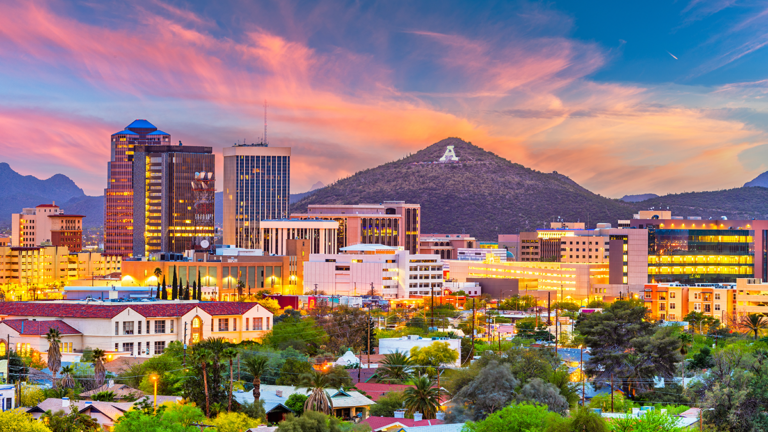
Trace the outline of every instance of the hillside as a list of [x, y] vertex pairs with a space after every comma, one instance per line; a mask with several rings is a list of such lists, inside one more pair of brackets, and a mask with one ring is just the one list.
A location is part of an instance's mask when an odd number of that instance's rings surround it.
[[700, 216], [705, 219], [714, 218], [725, 216], [729, 219], [768, 219], [768, 188], [762, 187], [744, 187], [726, 190], [706, 192], [696, 192], [666, 195], [650, 199], [637, 203], [638, 209], [646, 209], [652, 207], [666, 209], [668, 206], [674, 216]]
[[639, 202], [658, 197], [658, 195], [650, 193], [646, 193], [648, 194], [631, 195], [627, 195], [623, 196], [620, 200], [626, 202], [635, 203]]
[[744, 184], [744, 187], [768, 187], [768, 172], [764, 172], [754, 179]]
[[[305, 212], [309, 204], [340, 204], [379, 203], [390, 199], [422, 204], [422, 233], [469, 233], [481, 240], [496, 240], [498, 234], [532, 230], [548, 226], [548, 222], [560, 217], [568, 221], [584, 221], [593, 226], [597, 222], [612, 222], [630, 218], [637, 206], [597, 195], [583, 188], [567, 177], [557, 173], [542, 173], [509, 161], [457, 138], [447, 138], [405, 158], [363, 171], [321, 189], [293, 205], [292, 212]], [[453, 145], [459, 163], [436, 163], [445, 152], [448, 145]]]

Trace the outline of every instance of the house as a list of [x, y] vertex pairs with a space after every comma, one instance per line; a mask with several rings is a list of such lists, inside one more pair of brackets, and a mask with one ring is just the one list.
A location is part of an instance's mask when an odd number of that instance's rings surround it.
[[402, 417], [370, 417], [362, 421], [371, 427], [373, 432], [396, 432], [408, 427], [442, 425], [445, 421], [440, 419], [425, 420], [421, 418], [421, 414], [414, 414], [415, 419], [410, 419]]
[[[207, 302], [175, 300], [171, 301], [96, 302], [82, 301], [14, 302], [0, 303], [0, 320], [19, 321], [4, 325], [9, 329], [15, 329], [9, 341], [0, 338], [0, 353], [9, 344], [28, 344], [30, 349], [36, 336], [39, 352], [47, 352], [47, 340], [35, 334], [27, 335], [27, 326], [34, 325], [36, 334], [51, 326], [59, 326], [68, 333], [76, 330], [79, 334], [67, 335], [65, 351], [69, 353], [81, 353], [85, 347], [99, 348], [107, 352], [108, 358], [123, 356], [149, 357], [163, 353], [166, 347], [175, 340], [189, 345], [211, 337], [225, 338], [230, 341], [259, 340], [271, 329], [273, 314], [257, 303], [242, 302]], [[47, 322], [42, 324], [30, 324], [30, 321]], [[23, 320], [24, 332], [20, 331]], [[53, 324], [46, 321], [58, 321]]]
[[115, 384], [114, 380], [110, 379], [107, 383], [93, 390], [84, 392], [79, 395], [82, 398], [91, 398], [95, 395], [102, 392], [110, 392], [114, 393], [116, 399], [137, 399], [146, 395], [144, 393], [137, 389], [128, 386], [124, 384]]
[[[309, 395], [308, 389], [304, 387], [269, 385], [260, 385], [260, 400], [264, 400], [264, 407], [267, 414], [268, 423], [283, 421], [286, 415], [292, 412], [285, 404], [290, 396], [295, 393]], [[356, 391], [347, 390], [341, 389], [329, 389], [325, 390], [332, 402], [334, 411], [333, 415], [340, 418], [349, 419], [359, 415], [365, 419], [370, 408], [375, 402]], [[234, 396], [238, 403], [254, 403], [253, 392], [237, 391]]]
[[[42, 353], [47, 353], [49, 345], [46, 336], [51, 329], [58, 329], [61, 335], [60, 349], [62, 362], [78, 362], [83, 353], [74, 353], [74, 346], [82, 347], [82, 333], [68, 324], [60, 320], [51, 320], [41, 321], [26, 319], [6, 319], [0, 322], [0, 334], [11, 340], [11, 348], [18, 353], [28, 356], [33, 350]], [[0, 339], [0, 343], [5, 343], [5, 339]]]
[[393, 432], [462, 432], [465, 423], [458, 423], [456, 424], [447, 424], [426, 426], [422, 426], [404, 427], [399, 430]]
[[13, 409], [15, 405], [15, 401], [16, 391], [15, 385], [11, 384], [0, 384], [0, 410], [5, 411]]
[[[119, 418], [132, 408], [136, 404], [146, 398], [141, 398], [134, 402], [110, 402], [88, 401], [70, 401], [69, 398], [50, 398], [43, 401], [35, 407], [29, 408], [26, 412], [32, 415], [34, 419], [38, 419], [49, 410], [53, 412], [62, 411], [68, 412], [73, 408], [92, 417], [106, 430], [112, 430], [112, 428]], [[157, 403], [160, 404], [169, 402], [176, 403], [180, 402], [182, 398], [175, 396], [157, 396]]]

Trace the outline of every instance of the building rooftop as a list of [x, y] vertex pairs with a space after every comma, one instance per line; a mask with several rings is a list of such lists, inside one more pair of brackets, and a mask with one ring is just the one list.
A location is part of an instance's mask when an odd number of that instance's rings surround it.
[[30, 336], [39, 335], [46, 335], [51, 328], [58, 329], [62, 335], [77, 335], [82, 333], [75, 329], [68, 324], [59, 320], [35, 321], [24, 319], [8, 319], [0, 322], [7, 325], [16, 331], [21, 335], [26, 335]]
[[152, 124], [144, 119], [137, 119], [127, 126], [126, 129], [138, 128], [141, 129], [158, 129]]
[[165, 135], [169, 136], [171, 135], [165, 132], [160, 130], [156, 130], [156, 131], [148, 133], [147, 135]]
[[36, 208], [47, 208], [58, 207], [55, 203], [53, 204], [41, 204], [36, 206]]
[[125, 130], [112, 134], [115, 135], [138, 135], [137, 133], [129, 130]]
[[77, 217], [82, 218], [86, 217], [85, 215], [67, 214], [50, 214], [52, 215], [48, 215], [48, 217]]
[[358, 244], [341, 248], [340, 251], [345, 252], [374, 252], [378, 250], [387, 250], [396, 251], [401, 249], [401, 247], [395, 246], [390, 246], [379, 244]]
[[129, 309], [146, 318], [167, 317], [179, 317], [184, 315], [195, 308], [199, 308], [211, 315], [216, 316], [241, 315], [254, 308], [263, 307], [256, 303], [220, 302], [192, 302], [144, 303], [140, 302], [117, 304], [97, 304], [81, 302], [66, 303], [62, 302], [5, 302], [0, 304], [0, 316], [26, 316], [68, 318], [100, 318], [109, 319], [113, 318], [125, 310]]

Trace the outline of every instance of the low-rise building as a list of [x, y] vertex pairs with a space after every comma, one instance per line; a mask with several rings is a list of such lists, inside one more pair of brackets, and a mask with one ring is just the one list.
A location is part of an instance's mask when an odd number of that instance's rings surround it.
[[343, 248], [340, 254], [313, 254], [305, 264], [305, 272], [304, 287], [305, 291], [323, 291], [328, 294], [342, 295], [377, 294], [387, 299], [407, 299], [413, 297], [435, 295], [441, 295], [443, 284], [443, 264], [438, 254], [411, 254], [400, 247], [370, 244], [360, 244]]
[[68, 343], [67, 352], [81, 353], [84, 348], [99, 348], [111, 354], [145, 357], [161, 354], [172, 341], [193, 344], [211, 337], [220, 337], [235, 342], [246, 340], [258, 340], [271, 329], [273, 314], [257, 303], [180, 301], [124, 302], [113, 304], [109, 302], [77, 302], [56, 301], [52, 302], [0, 302], [0, 320], [12, 320], [5, 325], [9, 334], [13, 331], [8, 342], [12, 346], [20, 343], [38, 346], [37, 351], [42, 353], [48, 350], [47, 340], [39, 334], [52, 326], [63, 328], [67, 335], [62, 341]]
[[644, 289], [643, 298], [651, 316], [655, 319], [667, 321], [683, 321], [685, 316], [692, 312], [698, 312], [725, 322], [732, 316], [733, 305], [731, 299], [735, 291], [728, 286], [687, 286], [679, 284], [647, 284]]
[[306, 240], [310, 247], [309, 251], [313, 254], [332, 254], [337, 253], [338, 249], [337, 239], [339, 226], [339, 222], [334, 220], [314, 219], [284, 219], [282, 220], [266, 220], [259, 222], [259, 246], [267, 255], [285, 255], [289, 254], [288, 241], [293, 239]]
[[15, 405], [16, 397], [16, 386], [12, 384], [0, 384], [0, 408], [2, 411], [6, 411], [14, 409]]
[[[356, 391], [342, 389], [326, 389], [325, 391], [331, 401], [333, 409], [333, 416], [344, 419], [352, 419], [356, 417], [367, 418], [370, 408], [376, 402]], [[292, 394], [308, 395], [308, 389], [304, 387], [269, 385], [261, 384], [260, 400], [264, 401], [264, 408], [266, 412], [268, 423], [281, 422], [292, 410], [285, 405]], [[234, 397], [238, 403], [254, 403], [254, 398], [252, 392], [236, 391]]]
[[464, 248], [474, 248], [477, 244], [476, 239], [467, 234], [422, 234], [420, 238], [420, 248], [419, 253], [424, 254], [435, 254], [440, 255], [441, 259], [457, 259], [459, 253], [459, 249]]

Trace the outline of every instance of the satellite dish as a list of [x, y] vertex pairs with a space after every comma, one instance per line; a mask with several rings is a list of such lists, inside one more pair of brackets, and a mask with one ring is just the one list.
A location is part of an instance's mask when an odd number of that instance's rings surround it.
[[201, 245], [204, 248], [208, 248], [210, 244], [208, 240], [202, 240]]

